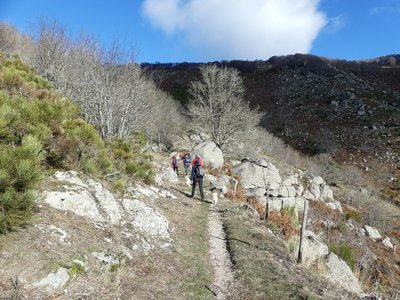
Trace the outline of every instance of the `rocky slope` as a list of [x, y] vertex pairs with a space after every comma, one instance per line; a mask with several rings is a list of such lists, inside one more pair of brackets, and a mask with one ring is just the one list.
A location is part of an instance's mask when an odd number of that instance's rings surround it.
[[[372, 295], [391, 296], [399, 289], [398, 254], [395, 239], [381, 236], [376, 229], [358, 223], [354, 218], [344, 219], [342, 204], [335, 200], [336, 195], [321, 177], [309, 177], [305, 172], [284, 176], [272, 163], [247, 161], [240, 162], [230, 171], [224, 167], [219, 172], [208, 169], [205, 181], [206, 200], [188, 198], [189, 187], [184, 176], [177, 176], [168, 165], [170, 155], [178, 155], [178, 151], [173, 153], [153, 152], [158, 187], [136, 182], [126, 188], [123, 194], [110, 190], [107, 183], [74, 171], [58, 171], [44, 181], [39, 191], [39, 208], [35, 218], [25, 228], [0, 237], [0, 297], [16, 299], [99, 299], [142, 299], [266, 299], [306, 299], [311, 298], [334, 299], [377, 299]], [[312, 202], [305, 235], [303, 264], [296, 264], [298, 239], [299, 217], [305, 200]], [[242, 177], [242, 189], [249, 199], [259, 199], [251, 205], [226, 199], [237, 186], [232, 174]], [[207, 162], [223, 159], [223, 152], [214, 152], [207, 141], [192, 149], [192, 153], [202, 153]], [[356, 266], [350, 266], [352, 260], [332, 248], [332, 244], [339, 245], [350, 245], [353, 252], [362, 251], [356, 257]], [[265, 213], [266, 191], [269, 195], [268, 220], [264, 219]], [[211, 201], [214, 197], [219, 198], [218, 204]], [[293, 228], [291, 237], [288, 228]], [[384, 293], [378, 287], [384, 287]]]
[[[265, 114], [262, 125], [295, 148], [309, 154], [328, 153], [333, 154], [339, 162], [356, 164], [365, 169], [377, 169], [377, 165], [384, 164], [390, 169], [386, 179], [395, 173], [400, 161], [400, 55], [394, 55], [363, 61], [341, 61], [309, 55], [296, 54], [282, 57], [273, 57], [266, 61], [243, 61], [217, 62], [217, 64], [236, 68], [241, 71], [247, 92], [247, 99], [254, 105], [258, 105]], [[188, 101], [187, 89], [189, 82], [198, 78], [198, 64], [189, 63], [179, 64], [144, 64], [157, 78], [162, 78], [161, 87], [183, 103]]]

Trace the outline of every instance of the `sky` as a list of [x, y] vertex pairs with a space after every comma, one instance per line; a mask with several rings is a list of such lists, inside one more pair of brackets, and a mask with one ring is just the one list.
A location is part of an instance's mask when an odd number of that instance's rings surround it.
[[40, 18], [56, 22], [66, 27], [71, 36], [77, 36], [81, 32], [93, 35], [106, 47], [116, 38], [122, 43], [135, 47], [138, 62], [205, 62], [225, 60], [267, 60], [272, 56], [305, 53], [332, 58], [350, 60], [367, 59], [392, 54], [400, 54], [400, 0], [95, 0], [0, 0], [0, 21], [15, 26], [20, 32], [31, 33]]

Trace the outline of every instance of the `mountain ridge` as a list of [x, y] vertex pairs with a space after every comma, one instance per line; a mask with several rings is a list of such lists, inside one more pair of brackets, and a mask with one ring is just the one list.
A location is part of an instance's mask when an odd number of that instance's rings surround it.
[[[295, 54], [284, 56], [275, 56], [266, 61], [227, 61], [206, 63], [235, 68], [240, 71], [246, 88], [246, 98], [252, 106], [258, 106], [265, 115], [260, 125], [296, 149], [310, 155], [328, 153], [341, 163], [354, 164], [366, 170], [374, 169], [378, 172], [378, 165], [383, 164], [390, 169], [385, 178], [395, 176], [400, 162], [400, 54], [383, 56], [366, 60], [354, 61], [337, 60], [305, 54]], [[202, 63], [180, 63], [176, 64], [142, 64], [154, 77], [161, 78], [159, 85], [163, 90], [171, 94], [184, 105], [189, 101], [188, 89], [190, 82], [199, 78], [198, 68]]]

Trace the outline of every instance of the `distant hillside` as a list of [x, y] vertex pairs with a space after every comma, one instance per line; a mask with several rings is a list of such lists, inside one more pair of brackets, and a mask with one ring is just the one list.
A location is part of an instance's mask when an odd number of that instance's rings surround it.
[[[236, 68], [241, 71], [247, 91], [247, 98], [253, 105], [258, 105], [265, 114], [262, 125], [295, 148], [309, 154], [329, 153], [334, 155], [338, 161], [346, 163], [355, 163], [366, 169], [373, 169], [381, 163], [386, 163], [393, 171], [400, 163], [400, 55], [392, 55], [361, 61], [351, 61], [337, 60], [310, 55], [296, 54], [287, 56], [272, 57], [266, 61], [236, 61], [214, 62], [218, 64]], [[188, 101], [187, 89], [190, 82], [199, 76], [198, 68], [200, 64], [194, 63], [169, 64], [142, 64], [159, 78], [162, 78], [161, 87], [183, 103]]]

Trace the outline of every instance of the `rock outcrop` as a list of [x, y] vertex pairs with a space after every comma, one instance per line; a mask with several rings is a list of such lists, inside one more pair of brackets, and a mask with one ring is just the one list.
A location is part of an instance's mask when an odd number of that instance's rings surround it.
[[[136, 229], [146, 235], [159, 237], [169, 239], [170, 234], [170, 230], [168, 222], [158, 211], [137, 199], [132, 199], [143, 195], [147, 197], [171, 197], [170, 193], [154, 188], [153, 189], [140, 186], [131, 189], [132, 198], [117, 199], [100, 183], [91, 179], [82, 180], [74, 170], [67, 172], [56, 172], [51, 180], [58, 191], [45, 191], [43, 194], [43, 201], [50, 206], [57, 209], [67, 211], [96, 222], [113, 225], [124, 225], [128, 223], [132, 224]], [[64, 190], [61, 193], [60, 189]]]
[[190, 154], [193, 159], [197, 153], [202, 159], [204, 165], [209, 167], [213, 169], [217, 169], [222, 167], [224, 163], [224, 159], [223, 154], [221, 150], [214, 142], [210, 141], [205, 141], [195, 146], [192, 150]]
[[[334, 253], [329, 251], [328, 246], [324, 243], [311, 231], [305, 229], [305, 234], [303, 248], [303, 259], [302, 264], [308, 268], [314, 270], [332, 282], [349, 291], [355, 293], [359, 293], [362, 291], [358, 280], [353, 273], [348, 265]], [[296, 254], [297, 250], [293, 253]]]

